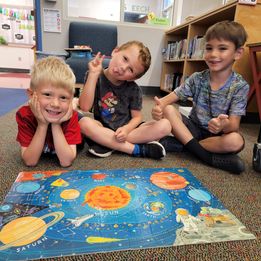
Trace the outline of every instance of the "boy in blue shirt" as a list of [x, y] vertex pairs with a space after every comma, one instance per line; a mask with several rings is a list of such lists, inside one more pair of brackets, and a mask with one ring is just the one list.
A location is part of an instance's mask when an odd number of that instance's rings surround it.
[[[244, 140], [239, 131], [241, 115], [245, 115], [249, 85], [240, 75], [232, 70], [234, 62], [242, 57], [243, 51], [243, 47], [247, 38], [247, 34], [241, 24], [231, 21], [223, 21], [215, 24], [208, 29], [205, 36], [206, 42], [204, 58], [208, 66], [207, 70], [192, 74], [183, 84], [168, 95], [160, 99], [155, 96], [155, 105], [152, 111], [153, 118], [158, 120], [164, 118], [168, 119], [171, 123], [173, 136], [169, 136], [160, 140], [167, 151], [180, 151], [184, 149], [190, 152], [209, 165], [238, 174], [244, 171], [244, 163], [236, 153], [240, 152], [244, 147]], [[178, 112], [171, 104], [181, 100], [185, 100], [189, 97], [193, 97], [193, 104], [191, 112], [188, 118]]]

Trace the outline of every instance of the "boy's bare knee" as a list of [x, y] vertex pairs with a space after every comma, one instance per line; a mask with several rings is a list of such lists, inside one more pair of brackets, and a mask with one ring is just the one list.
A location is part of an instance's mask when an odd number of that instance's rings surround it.
[[66, 168], [71, 166], [72, 164], [72, 162], [61, 162], [60, 160], [60, 163], [61, 167]]
[[81, 130], [82, 133], [85, 134], [89, 132], [89, 129], [91, 129], [93, 125], [94, 122], [93, 119], [87, 117], [83, 117], [79, 122], [79, 123]]
[[171, 133], [172, 128], [170, 123], [169, 120], [165, 119], [162, 119], [161, 121], [161, 125], [160, 132], [162, 135], [162, 136], [166, 136]]
[[233, 132], [234, 133], [230, 133], [228, 138], [227, 141], [227, 145], [229, 146], [228, 150], [234, 153], [240, 152], [244, 147], [244, 139], [239, 133]]
[[39, 161], [35, 162], [31, 162], [33, 161], [29, 162], [24, 161], [24, 164], [28, 167], [33, 167], [37, 166], [38, 162]]
[[176, 108], [172, 105], [168, 105], [164, 108], [163, 112], [165, 117], [167, 118], [171, 117], [172, 118], [176, 116], [180, 115], [180, 114]]
[[175, 110], [174, 106], [170, 105], [167, 105], [163, 110], [164, 114], [174, 113], [172, 112]]

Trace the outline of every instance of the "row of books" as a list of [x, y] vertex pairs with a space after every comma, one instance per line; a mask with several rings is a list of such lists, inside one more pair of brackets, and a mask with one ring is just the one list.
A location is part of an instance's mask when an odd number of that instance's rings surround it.
[[205, 46], [205, 40], [204, 36], [197, 35], [191, 39], [187, 45], [187, 39], [185, 39], [178, 41], [172, 41], [168, 43], [167, 48], [163, 49], [163, 59], [166, 60], [174, 60], [185, 59], [185, 57], [189, 58], [190, 59], [202, 59], [203, 57]]
[[180, 85], [182, 77], [182, 73], [176, 72], [177, 73], [169, 74], [165, 74], [164, 85], [164, 87], [163, 87], [165, 91], [171, 92], [172, 91]]
[[187, 39], [183, 39], [183, 40], [171, 42], [169, 42], [166, 49], [165, 48], [164, 57], [162, 57], [166, 60], [174, 60], [183, 59], [186, 57]]

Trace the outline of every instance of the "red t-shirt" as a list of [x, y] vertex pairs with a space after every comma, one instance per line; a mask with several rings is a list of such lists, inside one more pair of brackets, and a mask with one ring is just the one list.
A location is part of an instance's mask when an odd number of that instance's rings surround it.
[[[16, 119], [18, 126], [18, 132], [16, 140], [19, 142], [22, 147], [28, 147], [30, 144], [36, 131], [37, 126], [38, 124], [36, 119], [29, 106], [23, 106], [17, 111], [16, 115]], [[78, 121], [78, 112], [74, 111], [72, 116], [69, 120], [62, 123], [61, 125], [65, 138], [69, 145], [79, 144], [82, 140], [80, 128]], [[53, 152], [54, 150], [53, 136], [52, 135], [51, 127], [49, 124], [48, 128], [45, 142], [44, 151], [47, 152]]]

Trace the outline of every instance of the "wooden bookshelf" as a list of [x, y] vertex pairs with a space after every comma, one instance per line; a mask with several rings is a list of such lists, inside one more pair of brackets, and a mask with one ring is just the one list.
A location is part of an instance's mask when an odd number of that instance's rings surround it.
[[[192, 59], [188, 57], [189, 42], [196, 36], [203, 36], [208, 28], [210, 26], [219, 21], [228, 20], [239, 22], [244, 26], [248, 34], [247, 44], [257, 42], [261, 42], [260, 26], [261, 8], [261, 0], [258, 0], [256, 6], [239, 4], [238, 1], [231, 1], [227, 4], [222, 6], [219, 8], [212, 10], [207, 13], [197, 17], [190, 21], [170, 29], [165, 32], [165, 45], [166, 49], [169, 42], [180, 41], [187, 38], [186, 54], [185, 58], [173, 60], [163, 59], [160, 89], [166, 92], [170, 92], [170, 90], [165, 90], [164, 86], [165, 84], [165, 74], [183, 73], [183, 79], [196, 71], [206, 70], [207, 66], [202, 58], [197, 59], [197, 58]], [[245, 47], [245, 51], [243, 56], [239, 61], [235, 62], [233, 69], [242, 75], [249, 84], [253, 82], [249, 59], [249, 52], [248, 47]], [[253, 106], [248, 106], [248, 110], [252, 111], [256, 111], [256, 107], [255, 98], [252, 105]]]

